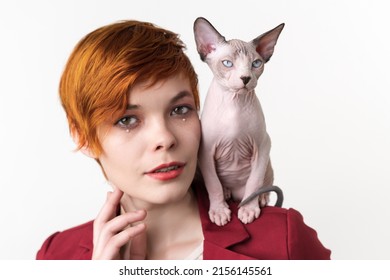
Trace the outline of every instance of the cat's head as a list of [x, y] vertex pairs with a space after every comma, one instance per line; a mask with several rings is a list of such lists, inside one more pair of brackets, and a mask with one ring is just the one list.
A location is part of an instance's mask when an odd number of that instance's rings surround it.
[[274, 51], [274, 47], [285, 24], [281, 24], [275, 28], [257, 37], [250, 42], [246, 42], [237, 39], [227, 40], [213, 27], [211, 23], [204, 18], [200, 17], [195, 20], [194, 25], [194, 34], [198, 52], [202, 60], [208, 64], [219, 84], [228, 90], [239, 92], [245, 92], [249, 90], [253, 90], [257, 85], [257, 81], [264, 69], [264, 64], [269, 61]]

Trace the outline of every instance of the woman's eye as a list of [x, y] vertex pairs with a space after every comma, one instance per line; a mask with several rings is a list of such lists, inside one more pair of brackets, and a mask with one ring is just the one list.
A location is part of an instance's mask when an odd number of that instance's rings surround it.
[[252, 62], [252, 67], [257, 68], [258, 68], [262, 65], [262, 61], [259, 59], [256, 60]]
[[225, 67], [231, 68], [233, 66], [233, 62], [229, 60], [223, 60], [222, 62]]
[[187, 106], [179, 106], [175, 108], [174, 109], [171, 114], [174, 115], [183, 115], [187, 114], [190, 110], [191, 109]]
[[126, 128], [127, 129], [132, 128], [137, 125], [138, 121], [138, 119], [136, 117], [132, 116], [127, 116], [118, 120], [115, 124], [116, 125], [122, 128]]

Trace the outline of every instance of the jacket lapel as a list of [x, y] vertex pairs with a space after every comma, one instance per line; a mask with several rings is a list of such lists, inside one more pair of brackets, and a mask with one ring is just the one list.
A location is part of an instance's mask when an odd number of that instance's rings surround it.
[[198, 186], [195, 190], [198, 201], [199, 211], [204, 237], [204, 246], [203, 259], [228, 259], [232, 260], [249, 259], [254, 259], [246, 255], [230, 250], [229, 248], [237, 244], [245, 241], [251, 238], [250, 235], [243, 224], [239, 220], [236, 214], [238, 210], [236, 203], [230, 201], [229, 206], [232, 212], [231, 221], [224, 226], [218, 226], [210, 221], [208, 213], [209, 207], [208, 195], [204, 187]]
[[85, 231], [83, 235], [82, 234], [78, 244], [80, 249], [78, 258], [81, 259], [90, 259], [92, 258], [93, 246], [93, 221], [90, 221], [88, 225], [89, 226], [85, 228]]
[[216, 225], [210, 221], [208, 216], [201, 216], [204, 238], [204, 249], [203, 258], [206, 259], [229, 260], [254, 259], [246, 255], [235, 252], [229, 249], [235, 245], [245, 241], [251, 238], [250, 234], [247, 231], [244, 226], [239, 220], [235, 214], [237, 210], [234, 205], [230, 205], [232, 212], [232, 216], [230, 222], [224, 226], [220, 227]]
[[204, 243], [204, 248], [203, 259], [206, 260], [256, 260], [246, 255], [235, 252], [228, 249], [215, 244], [209, 241], [205, 240]]

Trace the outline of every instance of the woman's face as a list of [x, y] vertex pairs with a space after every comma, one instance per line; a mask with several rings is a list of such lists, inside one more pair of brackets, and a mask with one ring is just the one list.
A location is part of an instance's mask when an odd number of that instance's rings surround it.
[[102, 145], [103, 151], [99, 159], [108, 179], [112, 183], [135, 201], [150, 204], [163, 204], [173, 202], [182, 199], [187, 192], [193, 179], [197, 164], [197, 155], [201, 136], [199, 119], [195, 105], [194, 99], [188, 79], [179, 75], [149, 87], [138, 85], [131, 91], [126, 112], [122, 116], [103, 125], [99, 130], [99, 138]]

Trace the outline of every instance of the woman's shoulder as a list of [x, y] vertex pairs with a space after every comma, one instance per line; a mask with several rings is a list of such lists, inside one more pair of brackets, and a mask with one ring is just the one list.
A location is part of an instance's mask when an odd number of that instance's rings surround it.
[[45, 240], [40, 249], [37, 253], [36, 259], [56, 260], [67, 260], [72, 259], [76, 260], [87, 259], [91, 259], [92, 255], [93, 241], [93, 220], [85, 223], [68, 229], [63, 231], [55, 232]]
[[266, 207], [261, 210], [260, 217], [253, 222], [244, 226], [251, 237], [248, 241], [247, 245], [258, 249], [256, 253], [263, 252], [261, 257], [277, 259], [296, 259], [300, 260], [305, 259], [330, 259], [331, 251], [324, 247], [319, 238], [316, 230], [306, 224], [303, 215], [298, 211], [293, 208]]
[[272, 206], [267, 206], [261, 209], [261, 214], [263, 219], [268, 221], [268, 219], [276, 219], [276, 221], [286, 223], [296, 223], [300, 224], [304, 222], [304, 218], [302, 214], [297, 210], [293, 208], [287, 208]]

